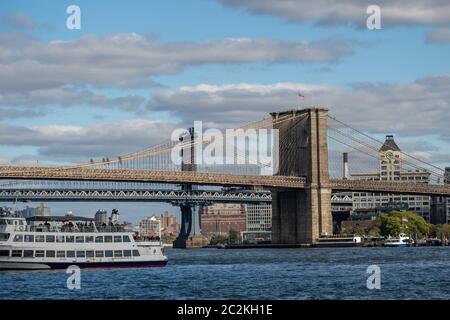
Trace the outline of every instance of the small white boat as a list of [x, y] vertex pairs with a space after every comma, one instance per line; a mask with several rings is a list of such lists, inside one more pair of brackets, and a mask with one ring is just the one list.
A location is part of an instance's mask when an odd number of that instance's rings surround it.
[[389, 247], [408, 247], [413, 245], [415, 241], [408, 236], [404, 234], [399, 234], [399, 236], [395, 237], [389, 237], [385, 240], [384, 245], [384, 246]]

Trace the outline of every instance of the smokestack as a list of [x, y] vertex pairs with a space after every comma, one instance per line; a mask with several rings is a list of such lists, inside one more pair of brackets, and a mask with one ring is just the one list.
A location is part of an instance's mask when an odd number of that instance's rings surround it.
[[345, 180], [349, 179], [349, 170], [348, 157], [348, 153], [346, 152], [344, 153], [343, 154], [343, 179]]

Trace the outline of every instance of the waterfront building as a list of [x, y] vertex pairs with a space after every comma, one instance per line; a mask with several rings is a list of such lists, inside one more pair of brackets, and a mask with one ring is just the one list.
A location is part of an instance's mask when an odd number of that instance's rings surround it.
[[180, 231], [180, 225], [176, 217], [170, 213], [166, 211], [163, 215], [162, 213], [160, 217], [161, 223], [161, 228], [164, 235], [169, 236], [178, 236], [178, 235]]
[[37, 207], [36, 208], [28, 207], [28, 206], [24, 209], [20, 211], [23, 217], [27, 219], [35, 217], [47, 217], [51, 215], [51, 211], [49, 207], [48, 207], [43, 203], [39, 203], [41, 204]]
[[263, 241], [271, 241], [272, 214], [272, 204], [247, 204], [246, 207], [246, 230], [241, 233], [244, 241], [254, 242]]
[[246, 230], [246, 214], [245, 205], [239, 204], [228, 204], [219, 203], [208, 206], [204, 206], [201, 211], [201, 231], [204, 236], [227, 235], [231, 229], [240, 233]]
[[[396, 143], [392, 135], [388, 135], [383, 145], [379, 151], [379, 172], [359, 174], [357, 173], [351, 174], [351, 178], [355, 180], [390, 181], [396, 181], [420, 183], [428, 184], [430, 180], [430, 172], [425, 170], [405, 170], [403, 167], [403, 155], [400, 149]], [[409, 210], [415, 212], [423, 217], [426, 221], [430, 221], [431, 199], [429, 196], [410, 195], [402, 195], [386, 194], [366, 192], [352, 192], [353, 210], [374, 208], [386, 206], [390, 203], [407, 203]]]
[[[446, 223], [450, 223], [450, 197], [448, 197], [445, 199], [446, 205]], [[446, 167], [445, 170], [445, 174], [444, 183], [450, 185], [450, 167]]]
[[153, 215], [142, 220], [139, 225], [140, 229], [140, 234], [144, 236], [161, 236], [161, 222], [159, 218], [154, 215]]

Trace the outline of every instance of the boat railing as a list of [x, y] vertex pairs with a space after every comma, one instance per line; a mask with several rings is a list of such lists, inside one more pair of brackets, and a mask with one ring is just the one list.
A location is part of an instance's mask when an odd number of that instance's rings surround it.
[[65, 225], [61, 226], [33, 225], [29, 225], [25, 226], [21, 225], [22, 226], [15, 226], [15, 231], [40, 232], [48, 232], [52, 233], [52, 232], [56, 233], [60, 232], [69, 233], [91, 233], [95, 232], [104, 233], [109, 233], [126, 232], [125, 228], [121, 226], [104, 226], [100, 227], [92, 226], [71, 226]]

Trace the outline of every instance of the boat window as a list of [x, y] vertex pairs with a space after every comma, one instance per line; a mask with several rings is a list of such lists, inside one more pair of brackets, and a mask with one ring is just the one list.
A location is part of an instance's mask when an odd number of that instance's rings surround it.
[[74, 241], [74, 236], [66, 236], [66, 243], [73, 243]]
[[55, 236], [53, 235], [46, 235], [46, 242], [51, 242], [51, 243], [55, 242]]
[[66, 255], [68, 259], [69, 258], [74, 258], [75, 256], [75, 251], [67, 251]]
[[103, 236], [96, 236], [95, 238], [95, 242], [98, 243], [103, 243]]
[[40, 257], [39, 258], [45, 257], [44, 256], [44, 250], [36, 250], [35, 255], [36, 258]]
[[124, 250], [123, 255], [124, 253], [124, 257], [131, 257], [132, 255], [132, 254], [131, 250]]
[[36, 235], [35, 238], [35, 242], [44, 242], [44, 235]]
[[122, 250], [114, 250], [114, 257], [122, 257]]
[[123, 238], [123, 242], [131, 242], [130, 237], [128, 235], [124, 235]]
[[59, 243], [64, 243], [65, 238], [63, 237], [65, 236], [58, 235], [60, 236], [56, 236], [56, 242]]
[[84, 243], [84, 236], [76, 236], [76, 243]]
[[0, 219], [0, 225], [6, 225], [7, 224], [5, 219]]
[[112, 236], [105, 236], [104, 238], [104, 242], [107, 243], [113, 242], [112, 241]]
[[53, 250], [50, 250], [46, 251], [46, 257], [50, 258], [54, 258], [55, 256], [55, 251]]
[[104, 252], [102, 251], [95, 251], [95, 256], [98, 258], [103, 258], [104, 256]]
[[24, 257], [33, 257], [34, 255], [34, 254], [33, 250], [24, 250]]
[[6, 233], [0, 233], [0, 241], [7, 241], [9, 240], [10, 234]]
[[25, 242], [34, 242], [34, 235], [25, 235], [24, 238]]
[[94, 237], [92, 236], [86, 236], [86, 243], [93, 243], [94, 241]]
[[133, 256], [136, 256], [134, 257], [139, 256], [140, 256], [139, 250], [133, 250]]
[[14, 242], [23, 242], [23, 235], [15, 235], [14, 240]]
[[105, 253], [105, 257], [113, 257], [113, 251], [111, 250], [106, 250]]
[[8, 250], [0, 250], [0, 256], [3, 257], [8, 257], [10, 255], [10, 251]]
[[59, 258], [65, 258], [65, 251], [57, 251], [56, 256]]
[[77, 258], [84, 258], [85, 256], [85, 251], [76, 251], [76, 254]]
[[94, 256], [94, 251], [86, 251], [86, 257], [89, 258], [93, 258]]
[[122, 236], [114, 236], [114, 242], [122, 242]]
[[22, 257], [22, 250], [12, 250], [12, 257]]

